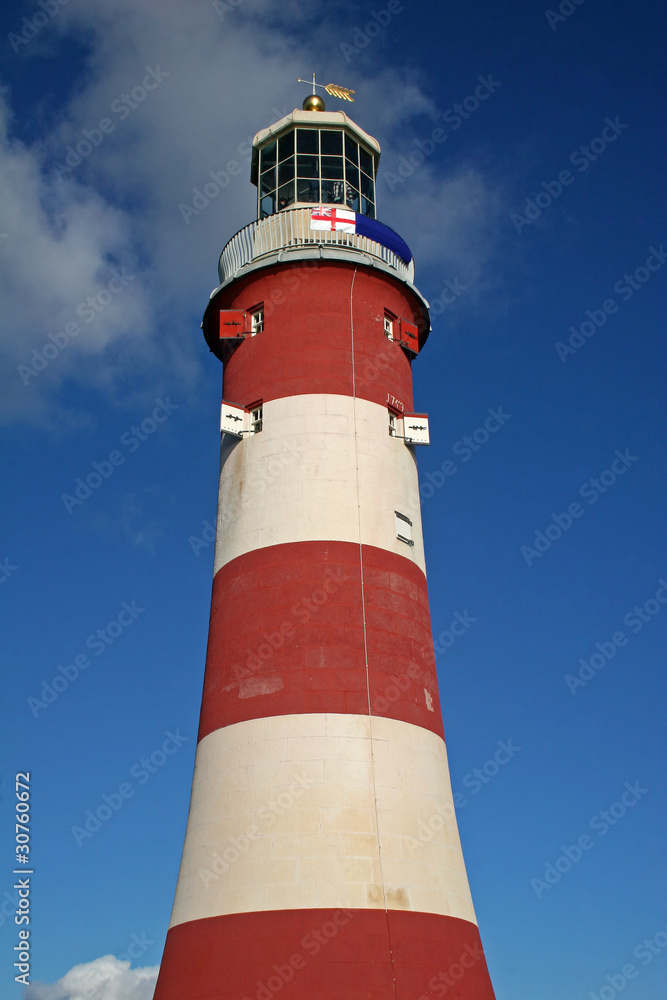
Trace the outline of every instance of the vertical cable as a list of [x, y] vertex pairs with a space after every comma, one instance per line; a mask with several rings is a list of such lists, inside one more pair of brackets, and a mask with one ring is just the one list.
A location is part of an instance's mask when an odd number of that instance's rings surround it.
[[356, 395], [355, 350], [354, 336], [353, 293], [358, 267], [355, 267], [350, 288], [350, 317], [352, 372], [352, 386], [356, 487], [358, 522], [360, 576], [361, 586], [361, 600], [366, 680], [369, 723], [372, 778], [380, 873], [387, 931], [388, 945], [392, 974], [394, 996], [397, 1000], [397, 989], [393, 951], [389, 921], [382, 857], [375, 773], [373, 723], [371, 703], [366, 621], [361, 511], [360, 494]]

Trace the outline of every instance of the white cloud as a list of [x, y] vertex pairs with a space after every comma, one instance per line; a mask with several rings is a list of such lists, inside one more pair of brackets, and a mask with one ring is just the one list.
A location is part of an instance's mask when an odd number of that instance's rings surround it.
[[152, 1000], [159, 966], [130, 969], [130, 961], [122, 961], [110, 954], [90, 962], [74, 966], [69, 972], [54, 984], [33, 983], [25, 989], [25, 1000]]
[[[0, 218], [7, 237], [0, 242], [0, 292], [3, 332], [0, 348], [3, 372], [1, 387], [4, 407], [12, 414], [29, 418], [42, 416], [47, 408], [48, 393], [36, 391], [31, 383], [41, 379], [41, 387], [58, 388], [77, 363], [77, 355], [101, 355], [109, 342], [123, 336], [139, 336], [145, 331], [151, 311], [145, 288], [134, 278], [118, 283], [120, 292], [114, 296], [105, 288], [116, 272], [133, 274], [136, 270], [126, 217], [95, 191], [72, 183], [58, 191], [43, 179], [38, 155], [8, 137], [9, 110], [0, 96]], [[21, 376], [17, 368], [34, 364], [33, 349], [40, 352], [49, 344], [39, 375]], [[89, 320], [78, 314], [76, 309], [92, 295], [96, 304]], [[72, 339], [58, 335], [68, 328], [75, 335]]]
[[[288, 113], [308, 91], [295, 81], [314, 65], [322, 67], [321, 77], [354, 87], [358, 103], [344, 108], [361, 126], [381, 137], [387, 167], [402, 153], [413, 122], [434, 114], [416, 79], [382, 67], [376, 73], [343, 64], [330, 38], [346, 38], [339, 3], [293, 2], [278, 7], [265, 0], [241, 0], [219, 17], [212, 3], [190, 5], [184, 0], [162, 0], [158, 6], [129, 0], [90, 0], [65, 6], [44, 31], [83, 38], [88, 52], [86, 69], [51, 131], [33, 148], [13, 140], [6, 97], [0, 104], [0, 228], [0, 293], [4, 305], [0, 387], [0, 419], [65, 424], [82, 420], [67, 390], [80, 385], [98, 391], [118, 405], [139, 405], [177, 380], [183, 397], [196, 386], [204, 353], [198, 328], [208, 292], [217, 284], [216, 258], [227, 239], [256, 216], [254, 191], [249, 182], [248, 139], [279, 113]], [[381, 180], [380, 216], [432, 262], [462, 258], [467, 268], [480, 269], [488, 258], [497, 196], [481, 170], [459, 169], [454, 178], [443, 178], [429, 162], [393, 194]], [[178, 204], [191, 204], [194, 190], [234, 163], [227, 186], [187, 225]], [[70, 322], [81, 331], [57, 352], [48, 335], [57, 338]], [[107, 287], [116, 270], [132, 276], [110, 299]], [[84, 303], [90, 296], [110, 300], [94, 316]], [[52, 357], [37, 375], [26, 370], [43, 365], [35, 355], [46, 347]], [[69, 171], [63, 173], [68, 147], [74, 150]], [[308, 38], [308, 66], [299, 33]], [[100, 125], [104, 118], [114, 127], [105, 134]], [[42, 49], [30, 56], [38, 67]]]

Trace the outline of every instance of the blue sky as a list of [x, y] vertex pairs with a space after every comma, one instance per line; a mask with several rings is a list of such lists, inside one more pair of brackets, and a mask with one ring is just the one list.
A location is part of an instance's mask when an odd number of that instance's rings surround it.
[[[431, 415], [431, 446], [419, 452], [430, 599], [445, 725], [464, 852], [487, 959], [498, 998], [661, 1000], [667, 979], [664, 861], [664, 655], [667, 618], [664, 534], [664, 310], [667, 267], [664, 204], [664, 13], [648, 2], [539, 2], [357, 3], [311, 0], [139, 4], [123, 0], [5, 5], [0, 15], [0, 210], [2, 530], [0, 580], [3, 640], [2, 901], [11, 903], [15, 773], [32, 775], [32, 979], [26, 1000], [75, 1000], [93, 984], [97, 1000], [150, 1000], [169, 918], [186, 821], [207, 635], [217, 483], [220, 371], [198, 329], [224, 242], [256, 215], [247, 154], [249, 136], [300, 104], [306, 89], [294, 81], [311, 73], [356, 90], [356, 103], [344, 109], [382, 144], [377, 214], [413, 248], [417, 285], [433, 306], [433, 333], [414, 370], [416, 408]], [[6, 1000], [25, 996], [10, 967], [18, 929], [0, 904], [0, 982]], [[213, 171], [227, 173], [224, 189], [186, 225], [182, 211]], [[89, 837], [73, 834], [91, 810], [110, 800], [114, 813]], [[76, 506], [61, 499], [97, 467], [100, 484]], [[52, 703], [43, 702], [44, 685], [70, 671]], [[471, 624], [452, 644], [449, 628], [457, 613]], [[500, 742], [513, 748], [509, 761], [493, 764]], [[89, 136], [80, 161], [66, 154]]]

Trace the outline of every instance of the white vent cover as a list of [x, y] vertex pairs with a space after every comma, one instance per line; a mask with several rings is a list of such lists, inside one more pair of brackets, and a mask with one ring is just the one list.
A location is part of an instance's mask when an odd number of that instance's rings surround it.
[[230, 434], [237, 437], [241, 437], [244, 430], [245, 420], [245, 410], [237, 405], [231, 404], [223, 400], [221, 406], [221, 410], [220, 429], [222, 433]]
[[412, 521], [405, 515], [399, 512], [395, 511], [395, 523], [396, 537], [400, 540], [413, 547], [414, 543], [412, 537]]
[[405, 413], [403, 416], [403, 432], [406, 443], [418, 445], [429, 445], [430, 441], [428, 416], [425, 414], [415, 414]]

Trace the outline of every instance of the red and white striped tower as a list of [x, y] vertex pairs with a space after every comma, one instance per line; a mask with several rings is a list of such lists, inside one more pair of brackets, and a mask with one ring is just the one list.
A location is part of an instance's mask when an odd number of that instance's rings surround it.
[[427, 419], [413, 412], [411, 363], [431, 328], [427, 304], [414, 286], [411, 257], [400, 237], [375, 220], [375, 182], [380, 146], [342, 112], [326, 112], [320, 98], [310, 98], [254, 139], [252, 180], [258, 185], [258, 220], [233, 237], [221, 255], [220, 279], [201, 324], [210, 348], [224, 362], [220, 488], [211, 617], [197, 754], [184, 852], [155, 1000], [403, 1000], [437, 997], [494, 1000], [466, 877], [452, 800], [429, 616], [414, 443], [428, 442]]

